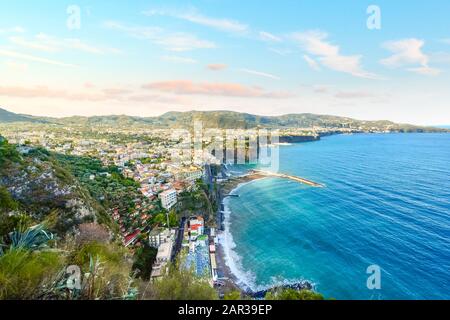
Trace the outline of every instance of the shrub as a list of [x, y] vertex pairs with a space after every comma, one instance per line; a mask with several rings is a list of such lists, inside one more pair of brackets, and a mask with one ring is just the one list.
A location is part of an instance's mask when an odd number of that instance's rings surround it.
[[1, 186], [0, 187], [0, 212], [4, 212], [13, 211], [18, 209], [18, 203], [14, 200], [9, 192], [5, 187]]
[[132, 265], [133, 270], [137, 271], [136, 276], [141, 278], [144, 280], [149, 280], [151, 273], [153, 264], [157, 254], [157, 249], [153, 248], [147, 244], [142, 247], [138, 248], [135, 253], [133, 267]]
[[0, 299], [20, 299], [22, 300], [39, 298], [42, 289], [46, 284], [51, 282], [57, 276], [58, 272], [63, 266], [63, 260], [58, 253], [45, 251], [35, 252], [19, 249], [21, 250], [10, 250], [0, 257]]
[[284, 289], [277, 289], [267, 292], [265, 299], [268, 300], [324, 300], [324, 298], [321, 294], [308, 290], [297, 290], [290, 288], [286, 288]]
[[156, 300], [218, 300], [218, 295], [216, 291], [207, 280], [196, 276], [193, 270], [187, 270], [183, 268], [179, 268], [178, 264], [170, 266], [168, 274], [161, 279], [156, 280], [153, 284], [151, 289], [152, 291], [152, 298]]
[[68, 265], [75, 265], [79, 266], [84, 277], [84, 283], [83, 288], [79, 295], [79, 299], [120, 299], [127, 295], [130, 287], [130, 281], [131, 267], [127, 255], [126, 249], [117, 245], [94, 242], [90, 242], [79, 246], [72, 251], [68, 260]]

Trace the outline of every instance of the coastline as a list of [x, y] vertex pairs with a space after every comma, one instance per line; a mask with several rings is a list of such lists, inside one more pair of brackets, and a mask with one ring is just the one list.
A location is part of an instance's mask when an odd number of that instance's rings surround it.
[[249, 285], [245, 283], [238, 275], [243, 272], [240, 268], [239, 263], [239, 257], [237, 257], [233, 250], [235, 246], [230, 230], [230, 216], [231, 212], [227, 205], [228, 200], [225, 196], [235, 194], [241, 187], [255, 181], [268, 178], [265, 175], [255, 173], [252, 173], [230, 178], [223, 183], [221, 187], [224, 197], [221, 204], [224, 209], [224, 222], [223, 220], [224, 230], [219, 233], [219, 241], [217, 247], [217, 252], [216, 257], [218, 266], [223, 275], [224, 289], [219, 291], [239, 290], [244, 293], [248, 293], [251, 289]]
[[[254, 275], [249, 271], [243, 270], [240, 260], [241, 258], [234, 250], [236, 246], [231, 233], [231, 225], [230, 216], [232, 213], [228, 206], [229, 197], [224, 197], [221, 204], [223, 208], [224, 218], [223, 223], [224, 229], [220, 231], [218, 244], [216, 247], [216, 257], [218, 267], [222, 274], [223, 287], [219, 289], [219, 293], [225, 293], [234, 290], [239, 290], [243, 295], [250, 296], [257, 299], [263, 299], [268, 290], [279, 287], [291, 288], [299, 290], [303, 289], [314, 290], [315, 285], [307, 280], [296, 281], [294, 282], [287, 281], [284, 283], [274, 283], [270, 286], [265, 287], [257, 286], [254, 282]], [[252, 173], [234, 177], [222, 183], [223, 195], [235, 195], [240, 188], [255, 181], [270, 178], [268, 176], [256, 173]]]
[[233, 192], [237, 191], [238, 188], [245, 184], [247, 184], [253, 181], [263, 179], [268, 177], [264, 175], [257, 173], [250, 173], [248, 174], [247, 174], [230, 178], [224, 182], [222, 184], [222, 188], [224, 195], [228, 195], [233, 193]]

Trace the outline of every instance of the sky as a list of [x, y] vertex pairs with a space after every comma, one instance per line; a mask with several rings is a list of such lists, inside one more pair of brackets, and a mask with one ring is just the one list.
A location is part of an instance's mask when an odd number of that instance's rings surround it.
[[450, 124], [450, 0], [417, 1], [311, 0], [256, 0], [138, 1], [74, 0], [70, 2], [46, 0], [0, 0], [0, 107], [16, 113], [52, 116], [125, 114], [137, 116], [155, 116], [170, 111], [211, 110], [229, 110], [264, 115], [277, 115], [293, 113], [306, 113], [328, 114], [370, 120], [385, 119], [403, 123], [430, 125]]

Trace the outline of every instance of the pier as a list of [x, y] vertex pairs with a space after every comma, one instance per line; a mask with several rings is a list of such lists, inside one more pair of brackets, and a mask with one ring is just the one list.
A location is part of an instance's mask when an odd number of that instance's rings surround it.
[[275, 177], [287, 179], [294, 181], [311, 186], [316, 187], [322, 188], [326, 186], [325, 185], [306, 179], [301, 177], [285, 174], [259, 170], [252, 170], [252, 173], [263, 175], [269, 177]]

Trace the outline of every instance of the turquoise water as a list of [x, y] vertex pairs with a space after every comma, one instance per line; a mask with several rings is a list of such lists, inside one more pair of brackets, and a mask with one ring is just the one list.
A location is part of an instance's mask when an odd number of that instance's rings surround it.
[[[241, 197], [226, 200], [230, 211], [228, 221], [232, 238], [227, 250], [232, 259], [231, 268], [245, 285], [257, 289], [282, 281], [308, 280], [316, 284], [316, 289], [326, 296], [341, 299], [450, 299], [450, 134], [404, 134], [366, 135], [328, 136], [321, 141], [280, 147], [280, 172], [294, 174], [326, 184], [326, 188], [314, 188], [278, 178], [267, 178], [244, 185], [235, 192]], [[367, 267], [374, 264], [381, 267], [381, 290], [367, 289]]]

